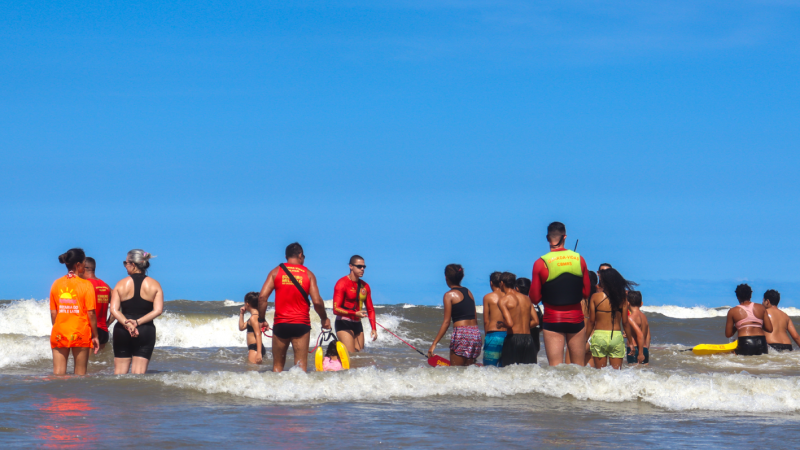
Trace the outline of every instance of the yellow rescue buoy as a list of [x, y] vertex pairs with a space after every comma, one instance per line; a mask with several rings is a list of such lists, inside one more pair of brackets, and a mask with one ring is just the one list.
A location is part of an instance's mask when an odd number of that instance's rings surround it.
[[323, 371], [323, 363], [324, 353], [321, 346], [319, 347], [318, 347], [315, 353], [315, 365], [316, 371]]
[[349, 354], [346, 348], [346, 346], [339, 341], [337, 341], [336, 346], [340, 361], [342, 365], [343, 370], [346, 370], [350, 368]]

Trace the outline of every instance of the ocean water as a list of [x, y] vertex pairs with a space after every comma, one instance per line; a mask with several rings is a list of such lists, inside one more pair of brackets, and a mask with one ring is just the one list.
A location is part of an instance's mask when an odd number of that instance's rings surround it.
[[[543, 350], [538, 365], [501, 368], [430, 368], [424, 358], [379, 328], [379, 340], [368, 343], [364, 352], [352, 356], [352, 370], [335, 373], [314, 373], [296, 370], [272, 374], [270, 345], [263, 365], [246, 363], [245, 332], [238, 332], [238, 303], [229, 300], [215, 302], [167, 301], [164, 315], [156, 320], [158, 339], [148, 375], [114, 376], [111, 344], [91, 360], [87, 377], [52, 377], [48, 304], [43, 300], [0, 301], [0, 442], [5, 446], [64, 447], [83, 448], [149, 446], [167, 448], [259, 445], [282, 448], [449, 447], [485, 447], [489, 444], [514, 447], [579, 448], [645, 446], [656, 448], [732, 447], [737, 448], [789, 448], [800, 427], [800, 352], [748, 357], [729, 355], [700, 357], [680, 351], [699, 343], [724, 343], [725, 307], [645, 306], [652, 330], [651, 366], [645, 368], [625, 366], [619, 371], [566, 366], [548, 367]], [[402, 304], [377, 306], [377, 321], [425, 352], [443, 319], [441, 308]], [[438, 354], [447, 357], [449, 340], [443, 339]], [[320, 327], [313, 313], [312, 338], [318, 335]], [[789, 315], [800, 318], [800, 309], [786, 308]]]

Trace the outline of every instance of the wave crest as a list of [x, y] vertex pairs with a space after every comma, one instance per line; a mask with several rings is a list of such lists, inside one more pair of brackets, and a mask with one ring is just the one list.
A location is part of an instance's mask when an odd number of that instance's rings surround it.
[[[800, 410], [800, 377], [759, 378], [745, 374], [667, 374], [646, 370], [629, 369], [618, 371], [571, 367], [545, 368], [532, 365], [507, 367], [502, 369], [471, 367], [464, 369], [445, 368], [435, 369], [421, 367], [402, 370], [382, 370], [371, 367], [333, 373], [304, 373], [296, 369], [279, 374], [264, 372], [237, 373], [231, 372], [172, 374], [159, 375], [158, 379], [166, 385], [212, 393], [222, 393], [277, 402], [360, 401], [381, 401], [406, 398], [425, 398], [434, 396], [487, 397], [504, 397], [528, 394], [539, 394], [555, 397], [573, 396], [577, 399], [608, 402], [643, 401], [665, 409], [758, 412], [786, 412]], [[358, 386], [358, 389], [342, 389], [341, 386]]]

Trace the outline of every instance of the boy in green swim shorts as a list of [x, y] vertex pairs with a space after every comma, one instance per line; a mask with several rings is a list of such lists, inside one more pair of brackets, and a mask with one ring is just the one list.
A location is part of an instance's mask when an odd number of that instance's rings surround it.
[[[626, 296], [626, 291], [631, 289], [635, 284], [625, 280], [614, 268], [608, 268], [600, 271], [599, 276], [601, 291], [592, 295], [589, 304], [589, 332], [593, 331], [590, 348], [595, 366], [599, 369], [604, 367], [610, 363], [614, 369], [620, 369], [626, 352], [622, 332], [622, 328], [630, 336], [635, 336], [636, 342], [644, 342], [641, 330], [636, 327], [631, 327], [628, 318], [628, 304]], [[640, 353], [637, 361], [642, 362], [645, 354]]]

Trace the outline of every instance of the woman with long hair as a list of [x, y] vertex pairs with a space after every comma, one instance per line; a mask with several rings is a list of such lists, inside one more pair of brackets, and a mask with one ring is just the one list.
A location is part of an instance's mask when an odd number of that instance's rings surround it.
[[51, 322], [53, 326], [50, 340], [53, 357], [53, 374], [64, 375], [67, 369], [68, 358], [71, 351], [74, 361], [74, 374], [83, 375], [87, 371], [90, 349], [94, 348], [95, 355], [99, 348], [95, 310], [96, 306], [96, 295], [93, 285], [88, 281], [81, 278], [85, 271], [85, 252], [79, 248], [74, 248], [59, 256], [59, 262], [66, 265], [68, 273], [54, 282], [50, 292], [50, 308]]
[[446, 333], [452, 319], [454, 329], [451, 337], [450, 352], [450, 361], [452, 366], [465, 366], [474, 364], [481, 351], [482, 343], [481, 333], [478, 327], [476, 308], [474, 298], [471, 292], [460, 285], [464, 275], [463, 267], [458, 264], [451, 264], [445, 267], [446, 282], [450, 290], [444, 295], [443, 302], [444, 315], [441, 327], [427, 354], [429, 358], [433, 356], [436, 346]]
[[[614, 369], [620, 369], [625, 355], [625, 347], [622, 332], [623, 328], [628, 335], [635, 335], [638, 343], [643, 341], [641, 330], [628, 320], [628, 307], [626, 291], [632, 288], [636, 283], [625, 280], [616, 269], [608, 268], [599, 272], [599, 289], [591, 298], [589, 304], [589, 332], [591, 336], [591, 351], [595, 367], [599, 369], [605, 367], [609, 362]], [[644, 356], [643, 352], [639, 357], [639, 362], [643, 362]]]
[[150, 260], [153, 256], [149, 253], [139, 249], [129, 251], [123, 264], [129, 275], [117, 283], [112, 293], [110, 309], [112, 314], [117, 321], [113, 333], [113, 345], [115, 360], [115, 374], [126, 374], [130, 370], [134, 374], [145, 374], [156, 343], [156, 328], [153, 320], [163, 312], [163, 291], [159, 283], [146, 275]]

